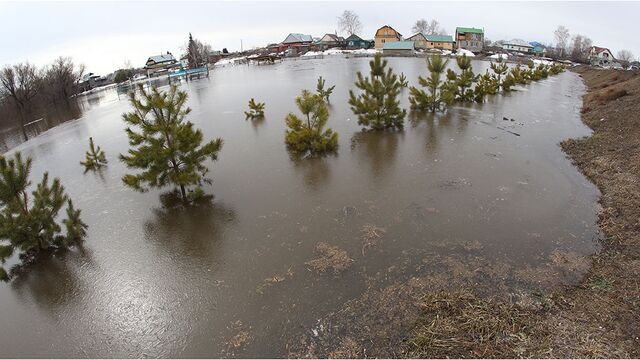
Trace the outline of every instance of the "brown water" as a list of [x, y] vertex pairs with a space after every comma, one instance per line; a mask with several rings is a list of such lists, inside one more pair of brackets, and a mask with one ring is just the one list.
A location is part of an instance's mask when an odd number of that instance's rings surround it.
[[[402, 133], [362, 133], [346, 102], [357, 71], [367, 69], [369, 59], [336, 59], [287, 61], [271, 66], [241, 66], [216, 69], [211, 78], [182, 84], [193, 110], [191, 120], [209, 137], [224, 137], [225, 144], [219, 161], [211, 166], [214, 183], [205, 189], [216, 196], [212, 205], [186, 211], [162, 207], [158, 191], [141, 194], [125, 188], [120, 180], [126, 169], [116, 157], [128, 147], [120, 116], [130, 105], [114, 91], [93, 97], [82, 118], [53, 128], [16, 148], [34, 158], [33, 174], [37, 179], [45, 169], [61, 179], [90, 226], [84, 253], [76, 251], [37, 263], [27, 274], [0, 286], [0, 345], [3, 357], [214, 357], [221, 356], [272, 357], [287, 356], [286, 342], [311, 328], [319, 318], [360, 295], [368, 286], [382, 286], [394, 278], [371, 284], [371, 280], [403, 258], [427, 252], [481, 257], [489, 262], [508, 262], [515, 269], [546, 263], [554, 251], [570, 251], [584, 256], [597, 250], [596, 208], [598, 192], [570, 163], [557, 145], [563, 139], [588, 135], [588, 129], [580, 123], [579, 109], [584, 88], [579, 76], [568, 72], [503, 96], [493, 97], [484, 105], [456, 106], [444, 115], [412, 117]], [[285, 114], [296, 110], [293, 99], [303, 88], [314, 89], [319, 75], [337, 86], [331, 98], [329, 126], [340, 134], [338, 155], [295, 162], [289, 158], [283, 142]], [[354, 262], [341, 276], [311, 272], [306, 265], [320, 241], [345, 249]], [[84, 174], [78, 162], [83, 159], [89, 135], [104, 148], [110, 162], [107, 170]], [[389, 59], [394, 69], [405, 72], [411, 84], [427, 72], [423, 59]], [[380, 243], [363, 255], [361, 229], [369, 223], [387, 230]], [[266, 102], [266, 120], [259, 122], [244, 121], [243, 112], [250, 97]], [[237, 348], [227, 343], [235, 335], [247, 332], [249, 340]], [[576, 281], [558, 272], [551, 281], [560, 284]], [[474, 61], [474, 71], [484, 70], [489, 63]], [[402, 104], [408, 108], [408, 88], [402, 94]], [[264, 281], [277, 275], [280, 282]]]

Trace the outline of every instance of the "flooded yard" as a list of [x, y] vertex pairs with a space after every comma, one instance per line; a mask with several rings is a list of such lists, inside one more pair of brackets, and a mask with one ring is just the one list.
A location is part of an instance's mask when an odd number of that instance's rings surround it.
[[[5, 357], [286, 357], [298, 339], [320, 337], [319, 321], [370, 291], [432, 274], [444, 290], [476, 284], [495, 292], [538, 291], [577, 282], [589, 266], [584, 257], [597, 250], [596, 202], [598, 190], [579, 173], [557, 146], [561, 140], [590, 134], [579, 118], [584, 85], [577, 75], [568, 71], [477, 105], [454, 106], [442, 115], [409, 115], [401, 132], [362, 132], [346, 101], [358, 71], [368, 72], [368, 58], [337, 58], [288, 61], [269, 66], [238, 66], [215, 68], [210, 78], [180, 84], [189, 95], [190, 119], [209, 138], [222, 137], [225, 142], [218, 161], [210, 166], [213, 184], [204, 189], [215, 196], [212, 204], [188, 209], [163, 206], [160, 190], [139, 194], [125, 187], [120, 179], [127, 169], [116, 159], [128, 146], [121, 114], [129, 109], [129, 103], [113, 91], [91, 101], [80, 119], [62, 124], [15, 148], [34, 158], [32, 174], [37, 179], [44, 170], [59, 177], [89, 226], [85, 249], [38, 262], [28, 273], [0, 286], [0, 346]], [[336, 88], [331, 97], [329, 126], [339, 133], [339, 152], [323, 158], [291, 159], [284, 144], [285, 115], [297, 111], [293, 100], [304, 89], [314, 90], [319, 75]], [[110, 164], [101, 172], [83, 174], [81, 165], [90, 135], [105, 150]], [[388, 62], [397, 73], [404, 72], [412, 86], [428, 72], [423, 58], [391, 58]], [[264, 121], [245, 120], [244, 112], [251, 97], [266, 104]], [[489, 62], [473, 61], [474, 73], [484, 72]], [[403, 89], [401, 104], [408, 109], [409, 89]]]

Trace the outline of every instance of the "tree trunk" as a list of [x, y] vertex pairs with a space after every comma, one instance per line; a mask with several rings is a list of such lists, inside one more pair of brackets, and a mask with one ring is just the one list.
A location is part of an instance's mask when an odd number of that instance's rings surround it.
[[180, 185], [181, 193], [183, 202], [185, 202], [186, 204], [187, 200], [186, 191], [184, 185]]
[[28, 137], [25, 126], [24, 111], [22, 106], [20, 105], [18, 105], [18, 110], [20, 122], [20, 125], [24, 141], [26, 142], [28, 139]]

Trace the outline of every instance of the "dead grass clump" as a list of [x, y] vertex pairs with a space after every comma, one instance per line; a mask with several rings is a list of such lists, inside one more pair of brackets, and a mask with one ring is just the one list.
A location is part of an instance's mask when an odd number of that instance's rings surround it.
[[610, 88], [605, 91], [598, 94], [598, 98], [602, 104], [605, 104], [609, 102], [628, 95], [628, 93], [626, 89], [618, 89]]
[[381, 228], [371, 224], [367, 224], [363, 226], [361, 231], [363, 240], [362, 253], [363, 257], [365, 254], [365, 250], [372, 247], [379, 245], [380, 240], [384, 235], [386, 231], [384, 228]]
[[[534, 312], [509, 302], [505, 302], [495, 299], [481, 299], [466, 290], [456, 292], [442, 292], [426, 295], [420, 303], [423, 313], [405, 345], [405, 355], [414, 358], [448, 358], [477, 357], [488, 358], [517, 356], [528, 353], [530, 342], [529, 336], [535, 325]], [[536, 329], [537, 335], [544, 329]]]
[[318, 273], [324, 273], [331, 268], [335, 274], [339, 274], [349, 268], [353, 261], [348, 255], [347, 252], [335, 246], [332, 246], [326, 243], [322, 242], [316, 246], [316, 252], [321, 256], [317, 258], [307, 262], [305, 264]]
[[346, 359], [363, 358], [362, 354], [361, 349], [358, 343], [351, 337], [347, 337], [342, 340], [340, 346], [335, 350], [329, 353], [328, 358], [335, 359]]

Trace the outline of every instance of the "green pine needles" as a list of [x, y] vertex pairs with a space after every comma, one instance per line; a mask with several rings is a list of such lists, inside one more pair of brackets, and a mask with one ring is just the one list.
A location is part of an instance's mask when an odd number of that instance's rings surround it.
[[301, 96], [297, 97], [295, 101], [300, 111], [303, 115], [302, 119], [292, 113], [288, 114], [285, 120], [288, 129], [285, 134], [285, 142], [287, 146], [293, 153], [298, 155], [306, 153], [315, 154], [319, 154], [336, 151], [338, 144], [338, 135], [331, 129], [324, 129], [329, 117], [328, 108], [323, 98], [317, 94], [313, 94], [304, 89]]
[[105, 154], [103, 150], [99, 146], [95, 146], [91, 136], [89, 139], [89, 151], [86, 152], [86, 156], [85, 161], [82, 161], [79, 163], [85, 167], [85, 172], [91, 170], [95, 170], [101, 168], [102, 166], [106, 166], [107, 162]]
[[398, 79], [399, 82], [401, 87], [404, 88], [408, 87], [408, 81], [406, 77], [402, 71]]
[[410, 87], [410, 101], [412, 109], [418, 111], [428, 111], [435, 112], [444, 110], [444, 104], [449, 103], [452, 99], [452, 94], [448, 85], [442, 86], [441, 76], [444, 72], [448, 63], [448, 58], [446, 61], [441, 55], [437, 54], [427, 58], [427, 67], [430, 72], [430, 76], [425, 79], [419, 75], [418, 81], [421, 86], [426, 88], [427, 91], [414, 87]]
[[373, 60], [369, 62], [370, 68], [370, 77], [365, 77], [358, 71], [357, 76], [356, 87], [363, 91], [357, 97], [351, 89], [349, 103], [354, 114], [358, 116], [358, 124], [376, 130], [399, 128], [403, 127], [404, 118], [406, 115], [406, 110], [400, 108], [398, 97], [401, 87], [398, 77], [394, 74], [391, 68], [387, 68], [387, 61], [381, 59], [380, 54], [376, 54]]
[[[209, 170], [204, 163], [207, 159], [216, 160], [223, 144], [222, 139], [218, 138], [203, 144], [203, 134], [190, 122], [184, 119], [192, 110], [184, 105], [188, 95], [183, 91], [178, 91], [176, 86], [172, 86], [168, 92], [160, 92], [156, 87], [147, 92], [140, 83], [136, 92], [131, 92], [129, 96], [134, 111], [123, 114], [123, 119], [129, 126], [126, 130], [129, 140], [130, 148], [127, 154], [121, 154], [120, 158], [129, 168], [141, 170], [140, 174], [126, 174], [122, 179], [126, 185], [138, 191], [144, 192], [151, 188], [159, 188], [170, 185], [180, 188], [180, 196], [184, 203], [194, 200], [203, 193], [201, 187], [203, 182], [209, 183], [212, 181], [205, 177]], [[189, 186], [196, 186], [195, 190], [186, 195]]]
[[[76, 210], [57, 177], [50, 184], [48, 173], [44, 173], [42, 180], [31, 193], [32, 200], [27, 192], [31, 184], [30, 177], [32, 162], [30, 157], [24, 161], [20, 153], [16, 153], [12, 159], [0, 158], [0, 263], [2, 263], [16, 251], [33, 258], [42, 252], [48, 250], [66, 248], [73, 245], [80, 245], [85, 237], [87, 226], [80, 218], [80, 210]], [[67, 204], [67, 219], [62, 221], [66, 229], [66, 234], [62, 236], [62, 229], [58, 222], [58, 215], [64, 204]], [[0, 266], [0, 279], [8, 280], [9, 276], [5, 269]]]
[[249, 119], [255, 119], [262, 118], [264, 117], [264, 113], [265, 103], [260, 103], [255, 101], [252, 97], [248, 103], [249, 111], [245, 111], [246, 120]]
[[317, 84], [316, 91], [318, 95], [322, 98], [328, 103], [329, 103], [329, 98], [335, 88], [335, 85], [331, 86], [326, 89], [324, 88], [325, 86], [325, 80], [324, 80], [321, 75], [318, 79]]

